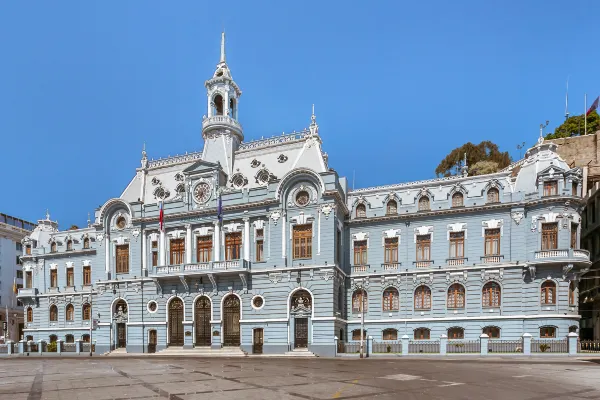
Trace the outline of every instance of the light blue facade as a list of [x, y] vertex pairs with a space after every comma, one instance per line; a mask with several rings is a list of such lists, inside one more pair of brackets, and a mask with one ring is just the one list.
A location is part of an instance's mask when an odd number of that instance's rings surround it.
[[[124, 346], [128, 352], [160, 351], [167, 347], [239, 347], [246, 352], [283, 353], [302, 346], [319, 355], [335, 354], [335, 339], [352, 340], [352, 332], [360, 328], [362, 316], [367, 334], [381, 341], [384, 329], [393, 329], [392, 340], [426, 327], [432, 340], [448, 333], [448, 328], [463, 328], [465, 339], [477, 339], [485, 327], [498, 327], [501, 339], [516, 339], [526, 332], [538, 337], [541, 327], [553, 327], [557, 338], [578, 327], [577, 295], [568, 288], [589, 267], [589, 253], [578, 249], [581, 199], [581, 170], [568, 168], [555, 152], [555, 145], [541, 142], [519, 162], [497, 174], [469, 177], [467, 173], [454, 177], [354, 190], [328, 164], [314, 115], [306, 131], [246, 143], [238, 119], [239, 90], [226, 63], [223, 43], [221, 58], [213, 77], [207, 81], [208, 103], [202, 126], [204, 152], [148, 161], [145, 150], [135, 175], [120, 197], [106, 201], [85, 229], [60, 231], [48, 216], [22, 244], [31, 247], [31, 255], [23, 257], [24, 271], [31, 274], [31, 285], [19, 291], [19, 299], [25, 304], [26, 334], [32, 340], [80, 338], [91, 333], [98, 353]], [[542, 224], [556, 224], [556, 249], [542, 250]], [[457, 283], [464, 289], [462, 307], [448, 308], [448, 288]], [[500, 289], [498, 302], [484, 307], [482, 289], [491, 281]], [[416, 289], [424, 285], [430, 290], [429, 309], [415, 309]], [[499, 252], [485, 256], [487, 230], [499, 231]], [[451, 257], [450, 238], [462, 235], [464, 257]], [[417, 242], [429, 234], [429, 258], [417, 260]], [[551, 304], [542, 304], [542, 285], [548, 280], [555, 285]], [[356, 290], [366, 290], [365, 314], [358, 312]], [[384, 310], [384, 291], [394, 287], [393, 306]], [[385, 258], [386, 244], [397, 242], [397, 256]], [[89, 307], [96, 326], [90, 331], [90, 319], [84, 319], [84, 307]], [[429, 199], [429, 210], [418, 209], [423, 198]], [[83, 281], [88, 267], [91, 271], [91, 285]], [[222, 222], [218, 219], [219, 197], [222, 201]], [[452, 198], [457, 192], [463, 196], [462, 205]], [[162, 200], [164, 213], [162, 230], [159, 215]], [[357, 259], [357, 246], [363, 246], [363, 258]], [[498, 199], [489, 196], [497, 189]]]

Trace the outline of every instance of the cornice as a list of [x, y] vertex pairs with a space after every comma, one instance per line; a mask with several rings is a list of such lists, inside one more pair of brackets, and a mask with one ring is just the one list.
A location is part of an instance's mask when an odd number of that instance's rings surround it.
[[18, 242], [26, 236], [32, 232], [21, 228], [17, 227], [4, 223], [0, 223], [0, 237], [5, 236], [14, 241]]

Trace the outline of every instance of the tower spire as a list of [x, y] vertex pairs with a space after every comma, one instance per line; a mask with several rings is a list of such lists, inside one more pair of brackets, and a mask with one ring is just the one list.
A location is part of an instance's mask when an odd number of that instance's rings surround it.
[[310, 133], [312, 135], [318, 135], [318, 125], [316, 122], [316, 117], [314, 109], [314, 105], [313, 103], [312, 108], [311, 123], [309, 127]]
[[226, 63], [225, 44], [225, 33], [223, 30], [221, 40], [221, 50], [220, 59], [220, 63]]

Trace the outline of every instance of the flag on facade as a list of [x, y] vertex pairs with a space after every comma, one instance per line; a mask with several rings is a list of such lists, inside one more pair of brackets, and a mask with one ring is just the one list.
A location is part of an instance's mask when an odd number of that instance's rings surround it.
[[16, 282], [16, 276], [13, 281], [13, 292], [14, 294], [18, 294], [18, 290]]
[[219, 193], [217, 209], [217, 215], [219, 222], [222, 222], [223, 217], [222, 204], [222, 199], [220, 193]]
[[163, 203], [161, 200], [159, 203], [159, 227], [160, 231], [164, 231], [164, 214]]
[[600, 96], [598, 96], [588, 110], [587, 109], [586, 116], [590, 114], [592, 112], [598, 108]]

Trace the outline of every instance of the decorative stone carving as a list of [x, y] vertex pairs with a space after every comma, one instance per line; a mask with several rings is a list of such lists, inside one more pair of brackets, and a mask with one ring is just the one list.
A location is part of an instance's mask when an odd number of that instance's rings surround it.
[[280, 154], [277, 159], [279, 163], [283, 163], [287, 161], [288, 159], [288, 157], [286, 155], [282, 154]]
[[282, 281], [281, 273], [269, 273], [268, 276], [271, 283], [275, 284]]
[[273, 221], [276, 226], [279, 219], [280, 219], [282, 215], [280, 211], [275, 211], [270, 214], [270, 217]]
[[256, 160], [258, 159], [253, 159], [251, 162], [251, 167], [253, 168], [257, 168], [261, 165], [260, 161]]
[[156, 186], [161, 184], [161, 182], [157, 177], [153, 177], [151, 181], [152, 185]]
[[511, 215], [511, 217], [516, 224], [519, 225], [521, 221], [524, 217], [524, 213], [522, 212], [512, 212]]
[[119, 306], [116, 311], [113, 315], [113, 321], [117, 323], [127, 323], [128, 321], [128, 315], [126, 310], [124, 310], [122, 305], [119, 305]]
[[139, 228], [137, 228], [131, 231], [133, 232], [131, 232], [132, 236], [136, 239], [136, 242], [140, 234], [141, 233]]

